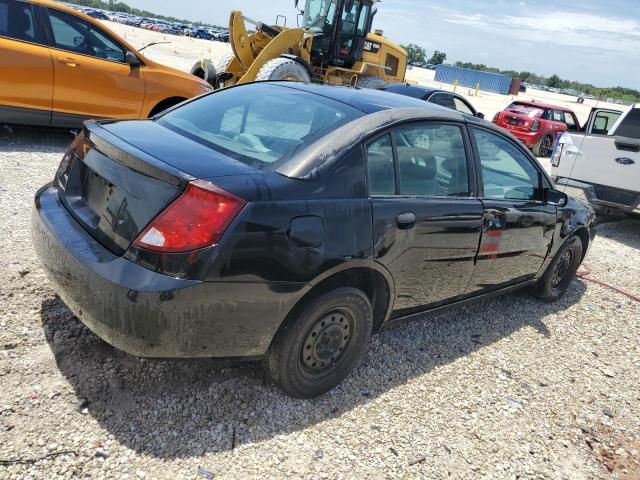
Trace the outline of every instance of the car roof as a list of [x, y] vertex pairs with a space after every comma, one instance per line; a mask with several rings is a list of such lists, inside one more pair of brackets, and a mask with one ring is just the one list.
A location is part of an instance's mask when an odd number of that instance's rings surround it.
[[[395, 84], [390, 84], [382, 89], [389, 92], [412, 96], [413, 97], [423, 97], [429, 94], [437, 92], [444, 92], [444, 90], [420, 85], [405, 83], [399, 83]], [[446, 93], [452, 93], [451, 91]]]
[[431, 109], [438, 112], [442, 112], [445, 116], [453, 111], [435, 104], [427, 103], [420, 99], [411, 97], [373, 89], [326, 85], [291, 82], [269, 82], [274, 84], [318, 95], [346, 104], [367, 114], [374, 113], [379, 111], [397, 108], [412, 108]]
[[515, 100], [511, 103], [517, 103], [522, 105], [526, 105], [539, 108], [552, 109], [560, 110], [572, 113], [573, 111], [569, 108], [564, 106], [545, 103], [532, 100], [531, 101], [525, 100]]

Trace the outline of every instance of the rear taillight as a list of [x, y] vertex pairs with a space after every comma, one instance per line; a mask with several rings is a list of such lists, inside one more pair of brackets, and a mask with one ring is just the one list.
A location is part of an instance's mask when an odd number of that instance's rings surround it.
[[493, 123], [496, 123], [499, 118], [500, 113], [498, 113], [500, 112], [496, 113], [492, 120]]
[[217, 244], [226, 229], [246, 203], [244, 200], [215, 186], [207, 181], [198, 180], [189, 183], [183, 193], [151, 222], [138, 236], [133, 245], [145, 249], [160, 252], [171, 253], [191, 251]]
[[538, 120], [536, 120], [531, 124], [530, 131], [533, 132], [537, 132], [540, 130], [541, 124]]
[[554, 167], [558, 167], [561, 159], [564, 147], [564, 140], [563, 142], [564, 133], [556, 143], [555, 147], [551, 156], [551, 165]]

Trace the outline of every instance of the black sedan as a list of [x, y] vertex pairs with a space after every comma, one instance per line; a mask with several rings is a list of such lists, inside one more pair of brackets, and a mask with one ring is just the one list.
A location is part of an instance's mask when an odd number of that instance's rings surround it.
[[419, 99], [470, 115], [480, 118], [484, 118], [484, 114], [479, 112], [462, 96], [449, 91], [411, 84], [399, 83], [387, 85], [381, 89], [386, 91]]
[[534, 157], [515, 138], [485, 121], [415, 99], [378, 91], [281, 82], [252, 84], [224, 89], [183, 104], [149, 120], [87, 122], [63, 158], [54, 180], [37, 191], [32, 218], [32, 241], [56, 291], [78, 317], [101, 338], [127, 352], [144, 357], [241, 357], [262, 360], [275, 382], [290, 395], [310, 398], [334, 388], [358, 365], [366, 351], [372, 332], [406, 318], [527, 287], [546, 300], [555, 300], [564, 294], [594, 237], [592, 209], [558, 191]]

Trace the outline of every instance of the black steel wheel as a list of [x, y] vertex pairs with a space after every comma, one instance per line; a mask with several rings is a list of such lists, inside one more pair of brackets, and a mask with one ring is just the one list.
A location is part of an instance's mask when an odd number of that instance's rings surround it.
[[313, 398], [335, 388], [360, 363], [368, 347], [373, 323], [372, 307], [366, 295], [360, 290], [353, 288], [339, 288], [317, 297], [313, 297], [305, 301], [295, 309], [277, 334], [265, 358], [265, 366], [272, 379], [285, 393], [298, 398]]
[[582, 241], [576, 234], [565, 241], [556, 254], [543, 275], [533, 288], [533, 293], [538, 297], [546, 301], [552, 302], [562, 297], [573, 280], [577, 270], [582, 260]]
[[353, 313], [350, 309], [341, 308], [330, 312], [318, 320], [308, 333], [301, 347], [300, 357], [302, 373], [309, 378], [322, 377], [339, 365], [343, 358], [343, 354], [349, 347], [356, 329]]

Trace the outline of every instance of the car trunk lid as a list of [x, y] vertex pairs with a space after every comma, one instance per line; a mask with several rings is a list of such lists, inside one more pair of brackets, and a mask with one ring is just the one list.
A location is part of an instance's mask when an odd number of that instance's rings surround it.
[[88, 123], [65, 156], [54, 181], [58, 187], [60, 200], [77, 221], [101, 244], [116, 255], [122, 255], [139, 233], [155, 216], [182, 192], [191, 176], [161, 162], [115, 137], [96, 123]]

